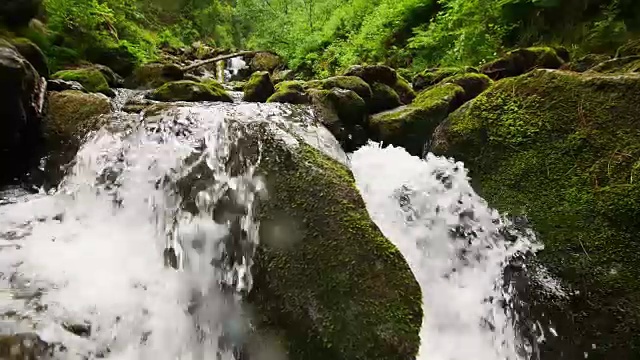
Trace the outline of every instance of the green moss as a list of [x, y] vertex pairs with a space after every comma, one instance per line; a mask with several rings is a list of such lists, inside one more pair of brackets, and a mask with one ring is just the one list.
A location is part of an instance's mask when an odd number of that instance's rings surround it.
[[306, 93], [304, 87], [304, 83], [300, 81], [283, 81], [275, 86], [275, 93], [267, 99], [267, 102], [292, 103], [290, 104], [308, 104], [310, 101], [309, 97]]
[[265, 53], [259, 53], [254, 56], [250, 63], [250, 66], [253, 71], [263, 71], [272, 72], [283, 65], [282, 59], [278, 56], [274, 54], [263, 52]]
[[399, 95], [400, 101], [404, 104], [408, 104], [412, 102], [416, 95], [415, 91], [414, 91], [409, 82], [402, 77], [398, 75], [398, 79], [395, 84], [391, 85], [394, 91]]
[[373, 94], [368, 106], [370, 114], [372, 114], [391, 109], [398, 107], [402, 104], [398, 95], [390, 86], [380, 83], [374, 83], [372, 86], [372, 92]]
[[84, 68], [86, 69], [63, 70], [52, 75], [52, 79], [59, 79], [69, 81], [78, 81], [88, 92], [99, 92], [108, 95], [112, 95], [113, 91], [109, 87], [107, 81], [104, 76], [99, 70], [92, 68]]
[[419, 332], [422, 318], [420, 289], [400, 252], [382, 235], [369, 216], [348, 169], [305, 144], [296, 150], [286, 150], [283, 145], [271, 143], [266, 146], [267, 150], [259, 169], [266, 179], [269, 199], [261, 205], [259, 213], [261, 245], [254, 257], [254, 287], [249, 298], [262, 316], [260, 327], [283, 329], [288, 342], [289, 359], [410, 359], [415, 357], [419, 346]]
[[243, 100], [253, 102], [265, 102], [270, 96], [274, 94], [275, 90], [273, 85], [271, 81], [269, 73], [266, 71], [260, 71], [252, 74], [250, 78], [246, 83], [244, 87], [244, 93]]
[[453, 84], [440, 84], [419, 94], [411, 105], [375, 115], [371, 117], [369, 124], [373, 139], [385, 143], [403, 147], [411, 154], [421, 156], [424, 145], [431, 136], [432, 132], [449, 113], [458, 107], [465, 92], [460, 86]]
[[160, 101], [214, 101], [233, 102], [233, 100], [220, 84], [216, 80], [211, 80], [202, 83], [186, 80], [169, 82], [156, 89], [150, 96], [152, 99]]
[[640, 41], [639, 39], [635, 39], [630, 41], [629, 41], [623, 45], [618, 49], [616, 53], [616, 57], [626, 57], [631, 56], [640, 55]]
[[372, 91], [369, 85], [359, 77], [351, 76], [336, 76], [334, 77], [328, 78], [321, 81], [320, 88], [327, 90], [331, 90], [332, 88], [336, 88], [353, 91], [366, 101], [372, 98]]
[[554, 69], [558, 69], [564, 64], [564, 60], [558, 56], [555, 49], [550, 47], [532, 47], [514, 50], [508, 53], [503, 57], [481, 67], [481, 72], [496, 80], [504, 78], [517, 76], [525, 73], [537, 68]]
[[492, 81], [489, 77], [483, 74], [475, 73], [463, 73], [446, 78], [442, 80], [442, 83], [448, 83], [457, 85], [463, 88], [465, 93], [464, 96], [464, 101], [468, 101], [476, 97], [485, 90], [491, 85]]
[[565, 334], [565, 340], [585, 350], [595, 343], [598, 349], [590, 350], [590, 356], [640, 356], [640, 309], [637, 305], [640, 298], [640, 254], [637, 250], [637, 238], [640, 228], [637, 215], [640, 207], [640, 184], [637, 180], [640, 155], [640, 123], [637, 119], [640, 108], [640, 77], [634, 74], [612, 76], [539, 70], [523, 76], [502, 80], [464, 107], [450, 115], [436, 132], [433, 149], [437, 154], [445, 154], [465, 162], [484, 197], [501, 211], [527, 214], [545, 245], [544, 251], [538, 254], [540, 261], [579, 293], [558, 314], [575, 314], [575, 318], [562, 321], [562, 316], [554, 320], [558, 333]]
[[611, 59], [610, 55], [600, 54], [588, 54], [570, 63], [565, 68], [570, 71], [580, 72], [584, 72], [591, 69], [596, 66]]
[[372, 85], [377, 82], [391, 86], [395, 84], [398, 80], [396, 71], [388, 66], [382, 65], [356, 65], [349, 68], [344, 74], [346, 76], [355, 76], [360, 78], [370, 85]]

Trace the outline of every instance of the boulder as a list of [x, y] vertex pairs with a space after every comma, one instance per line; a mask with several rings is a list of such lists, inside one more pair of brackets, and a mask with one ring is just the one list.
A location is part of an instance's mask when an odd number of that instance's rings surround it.
[[335, 88], [354, 91], [360, 97], [367, 102], [372, 98], [372, 91], [369, 85], [359, 77], [351, 76], [336, 76], [321, 80], [308, 81], [305, 85], [309, 88], [314, 88], [328, 90]]
[[387, 84], [387, 85], [391, 86], [398, 95], [402, 104], [408, 104], [412, 102], [415, 98], [416, 94], [410, 83], [406, 79], [399, 75], [396, 83], [391, 85]]
[[584, 72], [589, 70], [598, 65], [611, 59], [611, 56], [603, 54], [588, 54], [572, 62], [567, 64], [562, 68], [570, 71], [579, 72]]
[[60, 71], [52, 75], [52, 79], [56, 79], [68, 81], [75, 81], [79, 83], [88, 91], [102, 93], [109, 96], [114, 96], [114, 91], [110, 88], [106, 79], [102, 72], [95, 68], [82, 68], [80, 69], [66, 70]]
[[285, 81], [280, 83], [275, 86], [275, 93], [268, 98], [267, 101], [268, 103], [275, 102], [281, 103], [300, 104], [307, 104], [311, 101], [304, 88], [304, 83], [300, 81]]
[[489, 77], [483, 74], [473, 73], [464, 73], [456, 75], [444, 79], [441, 83], [448, 83], [455, 84], [463, 88], [465, 92], [464, 101], [468, 101], [476, 97], [484, 91], [491, 85], [492, 81]]
[[109, 86], [113, 88], [117, 87], [121, 87], [124, 83], [124, 79], [117, 73], [107, 66], [99, 64], [92, 64], [86, 68], [92, 68], [97, 70], [101, 72], [105, 78]]
[[36, 69], [41, 76], [48, 78], [49, 76], [49, 71], [48, 62], [46, 57], [40, 48], [28, 39], [24, 38], [13, 38], [9, 40], [15, 48], [26, 60], [30, 62], [32, 66]]
[[169, 102], [172, 101], [185, 101], [189, 102], [208, 101], [234, 102], [230, 96], [218, 82], [214, 80], [209, 80], [202, 83], [186, 80], [167, 82], [148, 96], [154, 100]]
[[0, 3], [0, 22], [14, 28], [25, 26], [29, 24], [29, 21], [39, 15], [42, 5], [42, 0], [2, 0]]
[[247, 82], [244, 87], [244, 93], [243, 100], [250, 102], [265, 102], [275, 91], [274, 86], [271, 81], [269, 73], [266, 71], [260, 71], [252, 74], [251, 78]]
[[330, 90], [317, 90], [313, 89], [309, 90], [309, 94], [311, 101], [319, 120], [337, 139], [345, 151], [350, 152], [355, 150], [366, 143], [367, 139], [366, 129], [367, 127], [367, 106], [364, 100], [353, 91], [336, 88]]
[[640, 40], [636, 39], [627, 42], [619, 48], [618, 49], [616, 53], [616, 58], [621, 57], [625, 57], [637, 55], [640, 55]]
[[373, 140], [396, 146], [404, 147], [411, 154], [417, 156], [423, 156], [425, 144], [431, 137], [434, 130], [449, 113], [461, 105], [465, 96], [464, 89], [454, 84], [449, 83], [437, 85], [420, 93], [411, 105], [405, 106], [389, 111], [373, 115], [369, 122], [370, 133]]
[[395, 84], [397, 81], [397, 74], [395, 70], [387, 66], [383, 65], [356, 65], [347, 69], [347, 71], [343, 74], [346, 76], [354, 76], [358, 77], [362, 79], [369, 84], [377, 82], [389, 85]]
[[583, 74], [548, 70], [536, 70], [528, 74], [495, 82], [491, 88], [452, 114], [435, 131], [431, 150], [438, 155], [451, 156], [465, 163], [480, 192], [491, 206], [514, 215], [525, 214], [545, 247], [536, 257], [553, 275], [559, 277], [567, 295], [558, 301], [545, 301], [547, 295], [532, 296], [537, 313], [547, 315], [539, 322], [551, 321], [558, 334], [544, 345], [569, 358], [580, 358], [588, 348], [589, 358], [637, 358], [640, 354], [640, 334], [637, 330], [640, 318], [637, 301], [640, 297], [640, 257], [637, 247], [640, 230], [640, 184], [637, 180], [640, 163], [640, 74], [606, 75], [593, 72]]
[[275, 71], [272, 77], [274, 84], [277, 84], [284, 81], [291, 81], [295, 79], [295, 73], [294, 71], [289, 69], [279, 71]]
[[0, 169], [0, 183], [12, 180], [27, 171], [36, 153], [40, 135], [40, 127], [46, 82], [28, 61], [23, 57], [9, 44], [5, 42], [0, 42], [0, 112]]
[[27, 360], [49, 358], [51, 347], [46, 342], [42, 341], [38, 335], [30, 333], [19, 333], [21, 334], [5, 335], [0, 335], [0, 358], [6, 360]]
[[609, 60], [603, 62], [595, 66], [588, 70], [590, 72], [607, 73], [611, 74], [615, 73], [619, 73], [640, 72], [640, 56], [627, 56], [629, 57], [616, 58]]
[[86, 92], [86, 90], [79, 82], [75, 81], [67, 81], [58, 79], [56, 80], [47, 80], [47, 91], [57, 91], [74, 90], [84, 92]]
[[549, 69], [558, 69], [564, 64], [564, 60], [558, 55], [555, 49], [548, 47], [532, 47], [530, 48], [524, 48], [515, 50], [508, 53], [503, 57], [482, 66], [480, 71], [494, 80], [498, 80], [504, 78], [517, 76], [538, 68]]
[[469, 67], [443, 67], [441, 68], [430, 68], [426, 69], [415, 76], [412, 80], [413, 89], [416, 91], [422, 90], [437, 84], [446, 78], [460, 74], [469, 73], [479, 73], [476, 69]]
[[385, 84], [381, 83], [374, 83], [371, 88], [372, 90], [372, 96], [369, 102], [368, 110], [370, 114], [374, 114], [383, 111], [392, 109], [398, 107], [402, 104], [398, 95], [393, 88]]
[[65, 167], [74, 157], [87, 134], [100, 128], [103, 123], [99, 115], [112, 113], [109, 99], [101, 94], [92, 93], [88, 94], [78, 91], [69, 90], [60, 92], [49, 92], [47, 114], [44, 124], [44, 131], [47, 156], [48, 156], [45, 168], [47, 184], [54, 184], [61, 180], [66, 171]]
[[139, 59], [136, 54], [132, 52], [130, 48], [125, 44], [112, 43], [106, 46], [102, 44], [95, 44], [95, 46], [89, 46], [86, 52], [87, 60], [93, 63], [104, 65], [111, 69], [121, 76], [125, 78], [129, 76], [139, 64]]
[[265, 71], [271, 73], [284, 65], [282, 59], [277, 55], [271, 53], [265, 52], [261, 52], [254, 55], [249, 64], [249, 66], [252, 72], [258, 72]]
[[138, 67], [131, 76], [127, 79], [125, 84], [128, 88], [141, 89], [151, 89], [159, 87], [168, 82], [183, 80], [184, 78], [184, 74], [179, 66], [172, 64], [150, 63]]

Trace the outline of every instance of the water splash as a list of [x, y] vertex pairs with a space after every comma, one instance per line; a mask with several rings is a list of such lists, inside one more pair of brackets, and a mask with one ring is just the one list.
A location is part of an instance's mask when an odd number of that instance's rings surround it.
[[369, 144], [353, 154], [351, 162], [356, 181], [372, 217], [384, 233], [403, 253], [422, 288], [425, 314], [421, 334], [422, 343], [419, 358], [433, 360], [468, 360], [525, 359], [531, 350], [515, 329], [515, 317], [508, 307], [513, 291], [511, 284], [504, 284], [502, 274], [511, 257], [537, 249], [533, 232], [524, 229], [515, 236], [504, 237], [508, 224], [473, 191], [463, 164], [429, 154], [424, 160], [409, 155], [404, 149], [391, 147], [382, 148], [376, 144]]

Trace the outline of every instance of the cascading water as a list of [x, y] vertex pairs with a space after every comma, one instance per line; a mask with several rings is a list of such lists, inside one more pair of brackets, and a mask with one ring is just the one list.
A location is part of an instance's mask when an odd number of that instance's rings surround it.
[[[251, 325], [243, 312], [242, 295], [251, 285], [251, 253], [259, 241], [251, 209], [255, 197], [263, 191], [260, 179], [254, 175], [255, 163], [233, 170], [228, 167], [242, 133], [233, 123], [264, 122], [285, 141], [293, 142], [292, 133], [343, 163], [350, 162], [326, 129], [313, 123], [309, 109], [284, 104], [184, 104], [168, 115], [120, 117], [127, 125], [115, 131], [105, 128], [93, 135], [78, 153], [73, 169], [55, 193], [30, 195], [6, 194], [0, 210], [0, 287], [4, 295], [0, 302], [6, 323], [0, 329], [6, 333], [35, 331], [48, 343], [61, 344], [54, 356], [64, 359], [105, 357], [111, 359], [170, 359], [237, 358]], [[512, 255], [533, 249], [531, 232], [518, 232], [515, 241], [505, 241], [502, 235], [510, 227], [470, 188], [463, 165], [429, 155], [424, 161], [410, 156], [402, 150], [369, 144], [352, 155], [350, 163], [369, 212], [384, 234], [401, 249], [423, 289], [425, 318], [421, 334], [420, 359], [440, 360], [477, 359], [525, 359], [531, 350], [516, 331], [515, 318], [507, 308], [513, 290], [503, 282], [502, 271]], [[191, 175], [198, 166], [206, 166], [214, 176], [197, 179], [204, 183], [193, 196], [195, 209], [186, 211], [180, 191], [180, 180]], [[233, 203], [243, 208], [235, 216], [225, 217], [215, 213], [231, 192]], [[229, 239], [242, 233], [239, 250], [230, 248]], [[118, 93], [118, 102], [133, 94]]]

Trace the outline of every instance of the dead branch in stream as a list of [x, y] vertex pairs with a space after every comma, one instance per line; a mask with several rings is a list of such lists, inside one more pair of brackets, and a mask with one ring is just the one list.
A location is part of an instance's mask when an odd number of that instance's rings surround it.
[[219, 56], [201, 61], [181, 68], [182, 72], [184, 73], [202, 66], [220, 61], [229, 59], [241, 56], [254, 55], [261, 53], [265, 53], [276, 54], [269, 51], [241, 51], [235, 53], [224, 55]]

